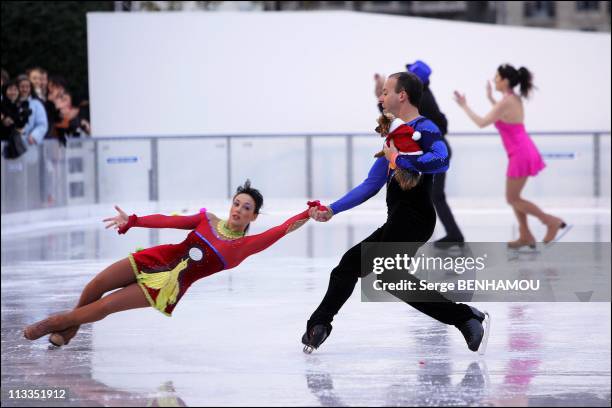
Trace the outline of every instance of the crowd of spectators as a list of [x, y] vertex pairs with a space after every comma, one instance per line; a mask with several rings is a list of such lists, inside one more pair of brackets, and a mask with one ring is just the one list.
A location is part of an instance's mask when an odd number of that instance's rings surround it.
[[12, 79], [3, 68], [1, 72], [2, 87], [1, 102], [1, 139], [6, 142], [2, 150], [2, 155], [9, 160], [22, 156], [32, 146], [42, 143], [44, 139], [55, 139], [65, 146], [67, 138], [86, 136], [90, 135], [89, 110], [88, 101], [75, 102], [65, 79], [59, 76], [49, 76], [45, 69], [38, 67], [34, 67]]

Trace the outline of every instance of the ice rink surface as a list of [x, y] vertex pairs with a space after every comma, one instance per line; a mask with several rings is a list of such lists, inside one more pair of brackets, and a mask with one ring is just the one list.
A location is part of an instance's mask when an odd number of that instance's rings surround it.
[[[73, 307], [84, 285], [100, 271], [136, 248], [181, 241], [187, 232], [170, 230], [156, 231], [137, 229], [122, 237], [104, 229], [96, 211], [70, 221], [40, 222], [23, 226], [2, 224], [2, 406], [199, 406], [232, 405], [282, 406], [449, 406], [611, 406], [611, 303], [482, 303], [474, 305], [491, 313], [493, 319], [487, 354], [482, 358], [468, 350], [458, 329], [435, 321], [402, 303], [361, 303], [359, 285], [334, 321], [334, 331], [322, 347], [311, 355], [302, 354], [301, 338], [307, 319], [323, 298], [330, 272], [346, 249], [369, 234], [384, 221], [384, 209], [375, 206], [339, 215], [328, 224], [310, 223], [233, 270], [224, 271], [195, 283], [169, 318], [150, 308], [114, 314], [99, 322], [84, 326], [69, 346], [51, 350], [45, 337], [31, 343], [22, 337], [23, 327], [49, 315]], [[509, 209], [478, 209], [471, 205], [455, 206], [457, 218], [467, 238], [473, 241], [506, 241], [517, 237], [515, 223]], [[564, 240], [578, 242], [610, 241], [610, 201], [581, 208], [569, 205], [554, 210], [575, 226]], [[66, 388], [66, 399], [39, 401], [11, 398], [10, 390]], [[284, 207], [265, 204], [270, 210], [253, 227], [253, 234], [285, 220], [293, 211], [273, 212], [274, 208], [300, 209], [297, 203]], [[538, 237], [544, 233], [543, 227], [531, 222]], [[224, 216], [224, 206], [209, 207]], [[443, 234], [438, 224], [434, 239]]]

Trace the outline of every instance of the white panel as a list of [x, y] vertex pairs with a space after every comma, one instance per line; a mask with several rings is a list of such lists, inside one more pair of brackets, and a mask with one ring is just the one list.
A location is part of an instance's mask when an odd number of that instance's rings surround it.
[[347, 167], [346, 152], [347, 141], [345, 137], [317, 137], [313, 139], [312, 147], [313, 179], [313, 198], [328, 198], [338, 197], [346, 192]]
[[[383, 139], [376, 134], [369, 137], [356, 137], [353, 141], [353, 168], [352, 187], [354, 187], [361, 183], [367, 176], [370, 169], [375, 161], [374, 155], [382, 149], [383, 143]], [[377, 196], [373, 197], [374, 200], [384, 200], [386, 192], [386, 187], [383, 187]]]
[[149, 140], [140, 141], [128, 140], [130, 141], [100, 142], [99, 147], [99, 163], [100, 201], [118, 203], [129, 201], [149, 201], [149, 176], [151, 161], [151, 144]]
[[254, 187], [260, 190], [265, 197], [306, 197], [306, 178], [305, 139], [301, 138], [262, 138], [258, 139], [240, 138], [231, 141], [231, 180], [232, 192], [248, 178]]
[[507, 156], [504, 150], [499, 136], [487, 136], [459, 137], [453, 138], [452, 136], [447, 138], [451, 146], [452, 152], [450, 167], [447, 175], [445, 189], [447, 196], [504, 196], [505, 177], [507, 165]]
[[159, 201], [170, 200], [199, 200], [207, 198], [218, 198], [227, 196], [227, 144], [225, 139], [184, 139], [160, 140], [158, 145], [159, 183]]

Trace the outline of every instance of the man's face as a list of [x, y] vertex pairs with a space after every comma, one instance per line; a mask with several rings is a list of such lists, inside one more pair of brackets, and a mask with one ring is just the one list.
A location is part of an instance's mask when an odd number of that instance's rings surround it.
[[396, 93], [395, 90], [397, 79], [393, 77], [389, 77], [385, 82], [383, 86], [383, 90], [381, 95], [379, 98], [379, 102], [381, 102], [384, 110], [396, 116], [398, 115], [401, 102], [406, 99], [406, 95], [405, 91], [401, 91], [400, 93]]

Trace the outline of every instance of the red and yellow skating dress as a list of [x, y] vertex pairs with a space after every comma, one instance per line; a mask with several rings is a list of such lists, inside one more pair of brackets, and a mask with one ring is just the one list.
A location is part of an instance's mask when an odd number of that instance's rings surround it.
[[[169, 317], [181, 298], [195, 281], [223, 270], [235, 267], [248, 257], [267, 248], [289, 232], [306, 222], [309, 218], [307, 210], [290, 218], [282, 224], [257, 235], [247, 236], [232, 240], [222, 239], [211, 226], [205, 211], [192, 216], [165, 216], [159, 214], [141, 217], [131, 215], [128, 222], [118, 231], [121, 235], [132, 227], [192, 229], [183, 242], [178, 244], [160, 245], [130, 254], [129, 258], [138, 283], [151, 305]], [[309, 206], [319, 205], [317, 203], [309, 203]]]

